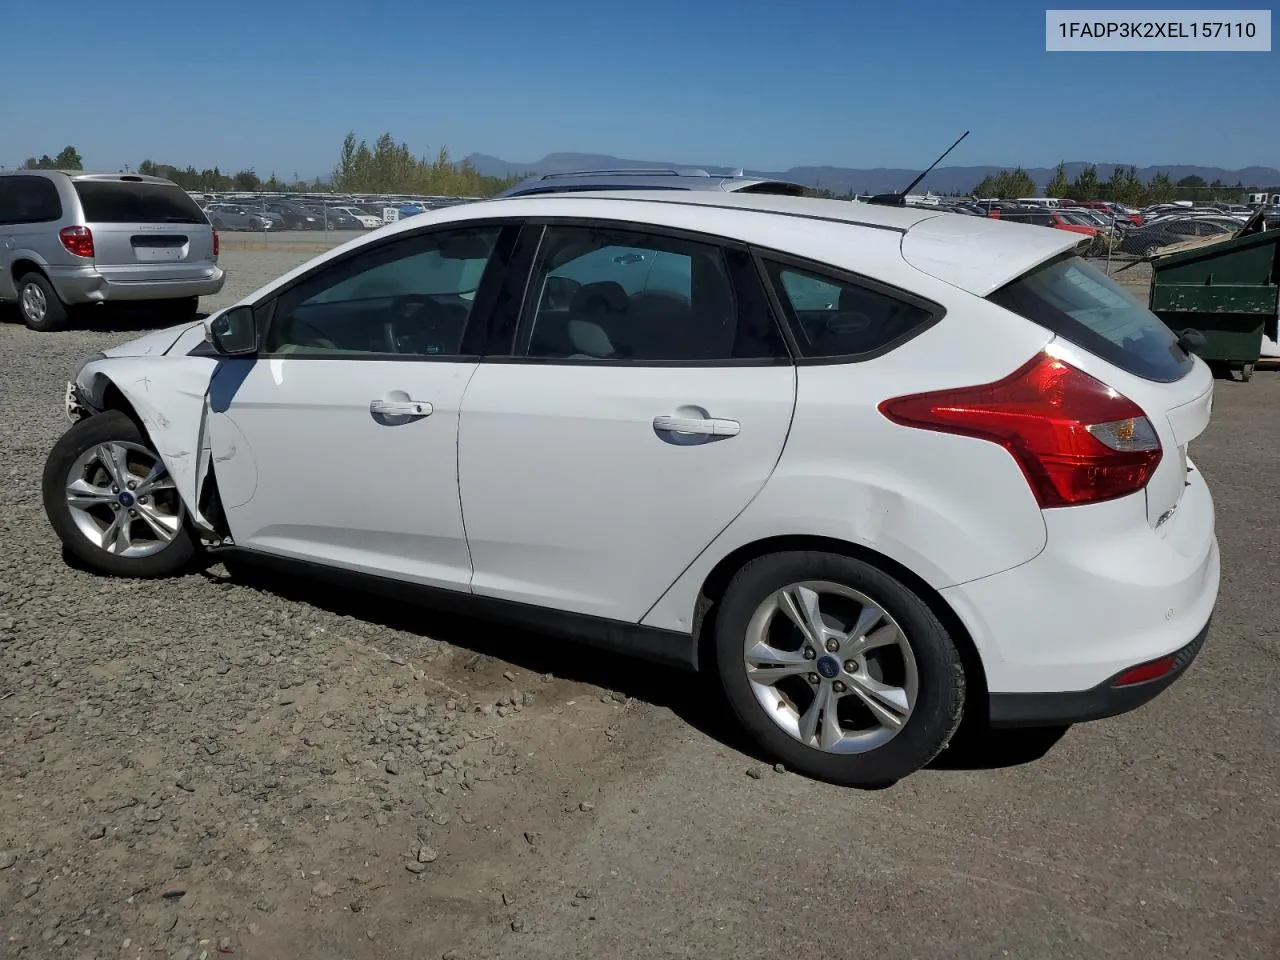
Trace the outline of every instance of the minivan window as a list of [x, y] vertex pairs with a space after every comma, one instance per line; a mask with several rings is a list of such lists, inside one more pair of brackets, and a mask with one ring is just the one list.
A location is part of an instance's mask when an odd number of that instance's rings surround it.
[[22, 175], [0, 177], [0, 224], [12, 225], [51, 222], [59, 220], [62, 215], [62, 206], [55, 184], [45, 177]]
[[81, 203], [86, 223], [188, 223], [197, 224], [207, 222], [205, 215], [188, 194], [176, 185], [147, 182], [100, 180], [74, 180], [73, 184]]
[[1156, 382], [1173, 382], [1186, 375], [1195, 361], [1179, 344], [1174, 334], [1158, 317], [1104, 273], [1075, 255], [1065, 255], [1040, 265], [989, 296], [993, 302], [1045, 328], [1130, 373]]

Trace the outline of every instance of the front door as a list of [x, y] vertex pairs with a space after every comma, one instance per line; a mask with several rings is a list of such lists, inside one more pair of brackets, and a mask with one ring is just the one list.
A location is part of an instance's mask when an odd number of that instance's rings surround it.
[[261, 353], [238, 372], [231, 363], [211, 386], [209, 432], [216, 479], [233, 538], [240, 547], [438, 586], [467, 590], [471, 572], [458, 495], [456, 452], [460, 402], [479, 359], [462, 353], [465, 329], [481, 320], [486, 290], [499, 281], [496, 257], [488, 270], [502, 227], [444, 228], [402, 236], [321, 268], [275, 298]]
[[770, 476], [786, 440], [794, 404], [795, 373], [747, 252], [680, 236], [606, 226], [549, 225], [543, 234], [511, 357], [487, 359], [473, 377], [464, 400], [459, 439], [459, 476], [468, 540], [474, 562], [473, 593], [636, 623], [693, 559], [744, 509]]

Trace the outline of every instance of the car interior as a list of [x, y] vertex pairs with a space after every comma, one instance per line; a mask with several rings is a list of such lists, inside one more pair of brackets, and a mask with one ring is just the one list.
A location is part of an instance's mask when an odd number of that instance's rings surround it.
[[719, 248], [697, 244], [674, 243], [666, 250], [621, 243], [602, 244], [598, 238], [554, 246], [537, 272], [544, 278], [525, 342], [525, 356], [549, 359], [645, 360], [654, 361], [708, 360], [732, 357], [737, 329], [737, 309], [732, 285]]
[[432, 246], [390, 259], [375, 254], [371, 262], [356, 262], [336, 267], [326, 283], [323, 277], [281, 295], [266, 337], [266, 352], [281, 355], [352, 353], [403, 354], [422, 356], [453, 355], [459, 352], [473, 297], [483, 275], [497, 231], [484, 231], [465, 236], [444, 238]]

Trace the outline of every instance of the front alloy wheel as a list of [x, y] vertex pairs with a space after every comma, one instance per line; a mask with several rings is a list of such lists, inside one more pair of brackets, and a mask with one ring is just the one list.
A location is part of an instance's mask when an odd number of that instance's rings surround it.
[[71, 466], [66, 479], [66, 497], [73, 521], [84, 537], [93, 545], [115, 556], [137, 558], [155, 555], [170, 544], [183, 526], [183, 507], [171, 477], [158, 455], [140, 444], [124, 441], [110, 441], [93, 446], [82, 453]]
[[134, 421], [120, 411], [107, 411], [76, 423], [56, 443], [45, 466], [43, 494], [46, 513], [65, 549], [89, 568], [105, 574], [127, 577], [155, 577], [176, 574], [188, 564], [197, 550], [185, 524], [185, 508], [167, 468]]

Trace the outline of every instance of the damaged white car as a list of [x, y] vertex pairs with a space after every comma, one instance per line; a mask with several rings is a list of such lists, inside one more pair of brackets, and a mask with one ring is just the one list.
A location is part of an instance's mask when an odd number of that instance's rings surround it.
[[845, 784], [884, 784], [919, 769], [947, 745], [966, 710], [996, 725], [1057, 725], [1113, 715], [1144, 704], [1185, 672], [1205, 640], [1220, 581], [1213, 500], [1187, 449], [1209, 423], [1214, 383], [1205, 365], [1144, 306], [1074, 255], [1075, 235], [941, 212], [782, 196], [650, 191], [530, 196], [449, 207], [386, 226], [315, 259], [204, 322], [155, 333], [85, 361], [67, 389], [71, 427], [51, 451], [42, 483], [47, 514], [67, 550], [94, 570], [121, 576], [171, 576], [207, 550], [231, 563], [252, 561], [487, 614], [622, 651], [716, 673], [741, 724], [769, 754], [796, 770]]

